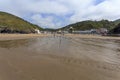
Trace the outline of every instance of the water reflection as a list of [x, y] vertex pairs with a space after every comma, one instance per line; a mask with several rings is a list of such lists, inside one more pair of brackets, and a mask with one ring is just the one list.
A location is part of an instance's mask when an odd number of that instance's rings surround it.
[[[59, 36], [60, 37], [46, 37], [42, 38], [26, 39], [14, 40], [10, 40], [0, 41], [0, 48], [6, 48], [8, 49], [13, 48], [14, 52], [16, 47], [17, 48], [21, 47], [21, 50], [24, 49], [31, 51], [34, 51], [34, 53], [44, 53], [49, 54], [51, 53], [55, 55], [58, 54], [63, 55], [61, 54], [66, 55], [68, 55], [66, 56], [71, 55], [73, 58], [73, 56], [80, 57], [80, 56], [85, 55], [90, 57], [91, 55], [92, 59], [94, 55], [99, 55], [106, 54], [110, 55], [110, 53], [113, 54], [113, 53], [115, 54], [120, 52], [120, 41], [118, 40], [107, 40], [91, 39], [78, 39], [80, 38], [72, 39], [68, 38]], [[22, 51], [21, 52], [22, 54]], [[79, 53], [79, 56], [78, 55]]]

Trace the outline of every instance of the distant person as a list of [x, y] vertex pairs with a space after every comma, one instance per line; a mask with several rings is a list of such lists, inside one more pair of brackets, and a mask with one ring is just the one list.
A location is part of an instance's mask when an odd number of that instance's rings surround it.
[[64, 32], [62, 32], [63, 37], [64, 36]]
[[56, 35], [56, 33], [54, 31], [53, 34], [54, 38]]

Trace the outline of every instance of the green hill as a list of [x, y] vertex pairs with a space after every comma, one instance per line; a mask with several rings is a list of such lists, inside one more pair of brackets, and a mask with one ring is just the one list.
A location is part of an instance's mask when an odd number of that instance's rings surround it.
[[41, 30], [43, 29], [38, 26], [30, 23], [14, 15], [4, 12], [0, 12], [0, 33], [34, 33], [36, 28]]
[[103, 20], [99, 21], [95, 21], [87, 20], [88, 21], [84, 21], [72, 24], [66, 26], [60, 29], [66, 30], [70, 28], [71, 27], [73, 27], [74, 30], [88, 30], [93, 29], [106, 28], [109, 30], [110, 30], [116, 26], [116, 25], [113, 21]]

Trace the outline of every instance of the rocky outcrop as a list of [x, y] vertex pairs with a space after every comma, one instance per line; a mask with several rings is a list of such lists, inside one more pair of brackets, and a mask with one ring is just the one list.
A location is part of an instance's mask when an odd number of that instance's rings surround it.
[[109, 31], [108, 34], [111, 35], [120, 36], [120, 24], [118, 24], [115, 28]]

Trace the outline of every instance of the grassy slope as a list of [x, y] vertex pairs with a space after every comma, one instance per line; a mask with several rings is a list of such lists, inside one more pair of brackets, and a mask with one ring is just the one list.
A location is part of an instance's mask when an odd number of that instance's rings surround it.
[[1, 28], [6, 27], [8, 27], [6, 28], [12, 31], [19, 31], [17, 32], [22, 31], [27, 33], [31, 33], [35, 31], [33, 30], [36, 28], [42, 29], [43, 28], [39, 28], [39, 27], [28, 22], [18, 17], [8, 13], [2, 12], [0, 12], [0, 27], [3, 27]]

